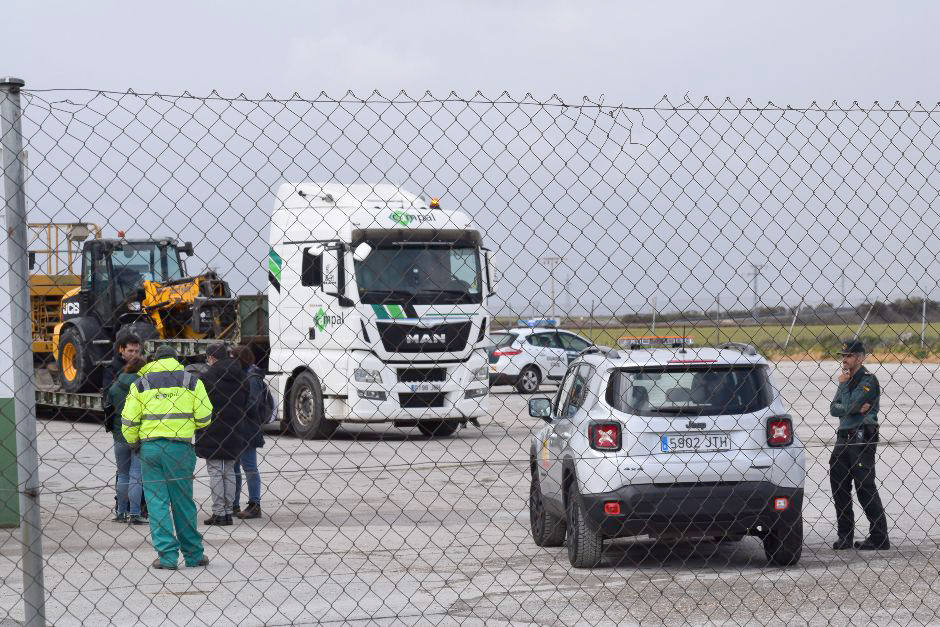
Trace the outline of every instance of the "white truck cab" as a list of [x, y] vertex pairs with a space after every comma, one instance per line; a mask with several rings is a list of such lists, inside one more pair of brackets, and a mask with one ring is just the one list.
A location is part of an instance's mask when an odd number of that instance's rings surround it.
[[442, 209], [393, 184], [282, 184], [277, 192], [270, 230], [269, 277], [270, 372], [281, 402], [282, 424], [303, 438], [327, 438], [340, 422], [392, 422], [404, 426], [417, 426], [427, 435], [452, 435], [461, 423], [483, 414], [489, 385], [486, 300], [492, 291], [488, 256], [480, 234], [465, 213]]

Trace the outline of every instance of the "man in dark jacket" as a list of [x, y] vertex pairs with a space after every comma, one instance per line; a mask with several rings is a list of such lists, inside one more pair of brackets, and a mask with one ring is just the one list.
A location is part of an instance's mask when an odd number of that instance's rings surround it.
[[[102, 377], [102, 405], [104, 412], [104, 426], [106, 431], [112, 431], [114, 425], [120, 423], [120, 408], [116, 412], [109, 393], [110, 388], [123, 371], [127, 363], [133, 359], [141, 357], [142, 342], [138, 336], [132, 333], [126, 333], [119, 336], [114, 346], [114, 355], [112, 360], [104, 370]], [[120, 495], [122, 478], [119, 471], [115, 481], [116, 495]], [[118, 496], [116, 496], [116, 508], [117, 514], [115, 521], [121, 520], [121, 510]], [[141, 512], [142, 516], [146, 518], [146, 506]], [[116, 430], [120, 433], [120, 425]]]
[[195, 448], [197, 456], [206, 459], [212, 498], [212, 516], [203, 522], [208, 525], [232, 525], [233, 502], [235, 493], [235, 464], [246, 447], [244, 421], [249, 402], [249, 384], [239, 361], [231, 359], [225, 346], [218, 345], [210, 348], [207, 354], [208, 371], [201, 377], [212, 406], [212, 421], [208, 427], [196, 433]]
[[128, 362], [135, 357], [140, 357], [142, 344], [140, 339], [137, 335], [130, 333], [119, 336], [114, 347], [114, 355], [112, 360], [103, 372], [102, 385], [102, 389], [106, 395], [111, 385], [119, 376]]

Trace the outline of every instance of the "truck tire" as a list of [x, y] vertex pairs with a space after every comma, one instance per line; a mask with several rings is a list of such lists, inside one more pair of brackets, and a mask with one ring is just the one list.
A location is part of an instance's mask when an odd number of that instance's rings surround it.
[[519, 393], [529, 394], [537, 391], [541, 381], [541, 376], [538, 368], [530, 365], [522, 369], [516, 381], [515, 386]]
[[603, 548], [603, 539], [599, 534], [588, 527], [585, 514], [579, 497], [576, 480], [572, 479], [568, 485], [566, 502], [567, 522], [566, 544], [571, 565], [576, 568], [591, 568], [597, 565], [601, 560]]
[[762, 539], [766, 558], [771, 565], [780, 566], [791, 566], [797, 564], [801, 557], [803, 541], [803, 523], [801, 515], [795, 521], [783, 517], [770, 527]]
[[542, 547], [556, 547], [565, 545], [566, 523], [564, 519], [546, 510], [541, 492], [537, 469], [533, 468], [531, 473], [529, 507], [530, 526], [533, 539], [536, 545]]
[[58, 349], [58, 374], [62, 387], [66, 392], [75, 393], [86, 391], [94, 387], [94, 380], [96, 369], [90, 348], [83, 341], [78, 329], [70, 327], [61, 334]]
[[422, 434], [428, 437], [448, 437], [454, 434], [457, 430], [459, 426], [459, 421], [453, 420], [423, 420], [418, 422], [417, 426]]
[[302, 372], [294, 380], [290, 388], [288, 406], [290, 428], [295, 435], [303, 439], [328, 439], [335, 431], [338, 426], [338, 422], [326, 419], [325, 416], [322, 390], [319, 380], [311, 372]]

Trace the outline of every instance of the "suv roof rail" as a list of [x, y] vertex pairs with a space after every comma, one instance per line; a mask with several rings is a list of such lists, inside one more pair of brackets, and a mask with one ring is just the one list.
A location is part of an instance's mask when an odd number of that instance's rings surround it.
[[716, 348], [720, 350], [727, 349], [739, 351], [743, 354], [751, 356], [755, 356], [759, 353], [756, 348], [751, 344], [735, 342], [725, 342], [718, 345]]
[[620, 359], [620, 353], [615, 349], [610, 347], [604, 346], [593, 345], [579, 352], [579, 356], [594, 354], [601, 354], [610, 359]]

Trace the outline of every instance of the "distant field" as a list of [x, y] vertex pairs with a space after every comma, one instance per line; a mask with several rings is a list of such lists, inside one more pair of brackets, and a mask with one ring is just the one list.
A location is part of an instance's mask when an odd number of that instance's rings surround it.
[[[777, 357], [794, 356], [804, 356], [817, 359], [832, 355], [838, 350], [842, 339], [852, 337], [858, 329], [858, 325], [798, 325], [794, 327], [792, 336], [785, 350], [789, 325], [734, 326], [657, 326], [655, 335], [685, 335], [691, 337], [696, 345], [711, 345], [729, 341], [747, 343], [757, 346], [764, 354]], [[920, 346], [920, 324], [896, 323], [892, 324], [875, 324], [866, 326], [861, 335], [866, 344], [875, 355], [888, 359], [909, 360], [933, 360], [940, 357], [940, 325], [927, 325], [924, 351]], [[602, 345], [617, 346], [617, 339], [623, 336], [638, 336], [653, 335], [649, 326], [640, 326], [621, 328], [579, 328], [575, 326], [566, 326]]]

